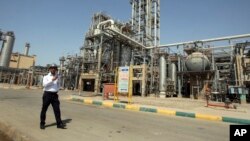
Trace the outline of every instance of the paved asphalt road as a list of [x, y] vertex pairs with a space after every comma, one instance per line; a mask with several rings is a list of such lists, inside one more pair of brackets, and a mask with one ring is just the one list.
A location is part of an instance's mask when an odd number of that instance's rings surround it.
[[67, 129], [56, 129], [55, 120], [51, 106], [50, 107], [47, 113], [47, 126], [45, 130], [39, 130], [39, 117], [42, 101], [41, 103], [42, 91], [40, 90], [24, 90], [0, 89], [0, 106], [1, 110], [0, 115], [0, 124], [9, 129], [5, 129], [6, 132], [11, 135], [15, 131], [19, 131], [12, 136], [15, 138], [21, 137], [27, 140], [38, 141], [52, 140], [53, 141], [100, 141], [172, 141], [229, 141], [229, 123], [218, 122], [172, 116], [166, 116], [150, 113], [131, 111], [116, 109], [100, 107], [92, 105], [85, 105], [66, 100], [72, 93], [66, 92], [60, 92], [62, 118], [67, 124]]

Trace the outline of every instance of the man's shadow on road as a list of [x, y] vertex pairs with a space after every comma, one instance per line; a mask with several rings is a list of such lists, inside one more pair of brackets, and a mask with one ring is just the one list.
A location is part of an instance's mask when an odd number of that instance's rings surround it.
[[[71, 122], [73, 120], [71, 119], [65, 119], [61, 121], [64, 123], [62, 124], [65, 124], [66, 126], [66, 124]], [[55, 123], [50, 123], [52, 124], [45, 125], [45, 127], [57, 126], [57, 125], [56, 121]]]

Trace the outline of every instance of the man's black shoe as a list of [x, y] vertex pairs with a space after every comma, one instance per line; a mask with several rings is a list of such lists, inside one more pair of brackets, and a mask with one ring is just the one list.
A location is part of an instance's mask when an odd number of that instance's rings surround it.
[[67, 129], [64, 127], [67, 126], [63, 124], [59, 124], [58, 126], [57, 124], [57, 128], [63, 129]]
[[45, 125], [44, 124], [40, 124], [40, 129], [45, 129]]

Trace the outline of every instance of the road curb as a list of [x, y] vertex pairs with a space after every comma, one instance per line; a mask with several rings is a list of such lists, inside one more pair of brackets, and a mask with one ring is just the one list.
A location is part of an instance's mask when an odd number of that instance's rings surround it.
[[84, 98], [79, 96], [71, 95], [71, 100], [76, 102], [80, 102], [84, 104], [94, 105], [98, 106], [102, 106], [112, 108], [116, 108], [129, 110], [136, 111], [145, 112], [156, 113], [166, 115], [179, 116], [184, 117], [201, 119], [206, 120], [217, 121], [233, 123], [240, 124], [245, 124], [250, 125], [250, 119], [243, 119], [230, 117], [218, 116], [205, 114], [197, 113], [186, 112], [180, 111], [170, 110], [160, 107], [154, 107], [139, 105], [130, 104], [120, 103], [116, 103], [107, 101], [95, 100]]

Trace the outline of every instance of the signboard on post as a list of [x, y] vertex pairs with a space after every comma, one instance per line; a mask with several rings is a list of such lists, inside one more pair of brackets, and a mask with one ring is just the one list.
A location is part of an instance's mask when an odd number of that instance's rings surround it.
[[129, 91], [129, 67], [119, 67], [119, 71], [118, 75], [119, 73], [118, 80], [118, 92], [121, 93], [128, 93]]

